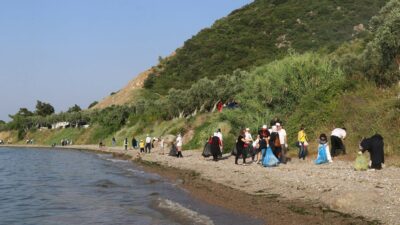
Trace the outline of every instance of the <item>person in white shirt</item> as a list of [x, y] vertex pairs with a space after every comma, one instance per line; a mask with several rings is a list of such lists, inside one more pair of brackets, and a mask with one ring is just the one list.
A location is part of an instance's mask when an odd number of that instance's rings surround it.
[[281, 155], [280, 159], [281, 163], [287, 164], [286, 163], [286, 156], [288, 144], [287, 139], [287, 134], [285, 129], [283, 128], [282, 127], [280, 123], [276, 123], [277, 131], [279, 135], [279, 139], [281, 146]]
[[343, 141], [346, 137], [347, 133], [346, 128], [336, 128], [332, 131], [331, 136], [331, 156], [334, 157], [338, 155], [340, 150], [341, 150], [343, 154], [346, 154], [345, 144], [344, 146]]
[[221, 154], [223, 151], [223, 136], [220, 128], [218, 128], [217, 133], [216, 132], [218, 139], [219, 137], [219, 139], [221, 143], [221, 147], [220, 145]]
[[252, 142], [253, 140], [252, 136], [250, 132], [250, 129], [248, 128], [246, 128], [245, 133], [245, 138], [247, 141]]
[[147, 136], [145, 140], [145, 151], [146, 153], [150, 153], [151, 149], [151, 140], [152, 140], [150, 136], [149, 135], [148, 133]]
[[178, 159], [180, 157], [183, 157], [182, 152], [182, 148], [183, 142], [181, 134], [178, 134], [177, 138], [176, 139], [177, 155]]
[[164, 155], [165, 154], [164, 149], [164, 138], [159, 138], [161, 139], [160, 142], [160, 147], [162, 151], [162, 155]]

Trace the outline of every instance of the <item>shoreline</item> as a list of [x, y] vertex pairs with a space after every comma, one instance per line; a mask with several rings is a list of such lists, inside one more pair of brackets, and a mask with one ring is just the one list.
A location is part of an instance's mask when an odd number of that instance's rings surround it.
[[[370, 193], [361, 186], [353, 186], [353, 196], [345, 192], [339, 193], [336, 199], [328, 196], [337, 194], [335, 188], [329, 187], [322, 189], [314, 184], [315, 180], [297, 180], [285, 179], [281, 182], [279, 173], [288, 173], [305, 172], [305, 174], [299, 174], [299, 178], [313, 176], [307, 167], [305, 171], [298, 171], [304, 168], [294, 168], [300, 165], [310, 166], [309, 162], [302, 163], [297, 161], [275, 168], [266, 168], [253, 164], [242, 166], [233, 165], [233, 159], [228, 156], [228, 159], [217, 162], [201, 158], [201, 151], [184, 151], [184, 158], [180, 159], [166, 155], [162, 155], [155, 149], [149, 154], [138, 157], [137, 150], [128, 150], [127, 152], [120, 147], [105, 147], [101, 149], [94, 145], [76, 145], [61, 147], [57, 145], [54, 149], [68, 149], [100, 153], [111, 154], [115, 157], [131, 160], [148, 172], [156, 173], [178, 184], [190, 192], [192, 196], [205, 202], [225, 208], [241, 214], [260, 219], [268, 224], [395, 224], [399, 209], [395, 207], [390, 208], [384, 207], [386, 214], [378, 216], [380, 212], [375, 210], [372, 214], [365, 206], [374, 201], [379, 206], [383, 202], [376, 202], [376, 197], [380, 197], [374, 191]], [[350, 170], [348, 162], [337, 160], [332, 164], [338, 166], [330, 169], [343, 172], [343, 167]], [[5, 147], [41, 148], [52, 149], [52, 147], [39, 145], [1, 145]], [[347, 183], [339, 177], [334, 177], [333, 181]], [[386, 188], [381, 182], [376, 189], [381, 190]], [[326, 165], [319, 168], [326, 170], [332, 165]], [[355, 172], [364, 175], [370, 174], [370, 172]], [[396, 170], [391, 172], [399, 172], [399, 168], [390, 168]], [[363, 199], [372, 193], [372, 198]], [[354, 204], [359, 205], [359, 209], [354, 209]], [[261, 170], [266, 174], [258, 174]], [[389, 219], [386, 215], [392, 215]], [[361, 194], [356, 191], [361, 190]]]

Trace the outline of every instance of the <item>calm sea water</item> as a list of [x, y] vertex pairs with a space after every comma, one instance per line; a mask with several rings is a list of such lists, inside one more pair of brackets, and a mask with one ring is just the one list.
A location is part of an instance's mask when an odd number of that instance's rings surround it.
[[59, 225], [82, 224], [132, 224], [136, 225], [181, 224], [213, 224], [217, 225], [222, 224], [263, 224], [259, 221], [238, 215], [225, 209], [209, 205], [194, 199], [184, 190], [154, 174], [145, 173], [130, 162], [121, 160], [112, 159], [110, 155], [100, 155], [78, 151], [37, 149], [0, 148], [0, 223], [9, 225], [18, 224], [40, 225], [55, 224]]

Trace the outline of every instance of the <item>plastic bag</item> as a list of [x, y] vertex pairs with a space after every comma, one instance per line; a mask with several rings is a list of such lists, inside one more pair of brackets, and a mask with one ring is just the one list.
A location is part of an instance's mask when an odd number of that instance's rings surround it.
[[207, 142], [204, 147], [203, 151], [202, 156], [208, 158], [206, 157], [210, 157], [212, 155], [211, 152], [211, 145]]
[[368, 169], [368, 160], [366, 156], [364, 155], [358, 155], [355, 161], [354, 168], [357, 171], [364, 171]]

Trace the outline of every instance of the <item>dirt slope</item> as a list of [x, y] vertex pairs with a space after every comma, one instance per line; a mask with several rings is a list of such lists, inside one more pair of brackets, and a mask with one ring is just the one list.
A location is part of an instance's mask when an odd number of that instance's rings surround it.
[[103, 99], [96, 105], [91, 109], [102, 109], [108, 107], [112, 105], [121, 105], [128, 104], [134, 102], [134, 92], [143, 88], [143, 86], [144, 82], [153, 69], [149, 69], [141, 73], [133, 79], [123, 88], [116, 93], [116, 94], [108, 96]]

